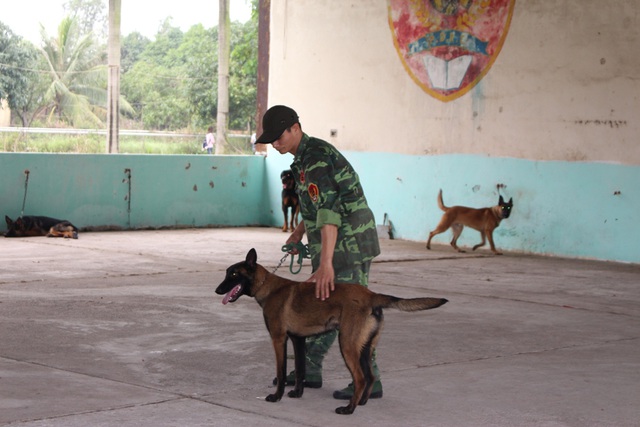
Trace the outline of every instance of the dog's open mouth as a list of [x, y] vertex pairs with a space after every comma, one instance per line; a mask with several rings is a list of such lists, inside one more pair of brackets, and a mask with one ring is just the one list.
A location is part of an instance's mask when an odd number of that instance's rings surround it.
[[223, 297], [222, 304], [227, 304], [227, 303], [236, 301], [240, 296], [242, 291], [242, 286], [243, 285], [239, 284], [235, 286]]

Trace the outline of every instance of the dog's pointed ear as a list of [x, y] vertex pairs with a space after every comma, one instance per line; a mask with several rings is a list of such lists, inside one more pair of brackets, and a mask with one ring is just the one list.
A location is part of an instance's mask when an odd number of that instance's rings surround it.
[[499, 199], [499, 204], [502, 205], [504, 204], [504, 200], [502, 196], [500, 194]]
[[256, 251], [253, 247], [247, 254], [246, 258], [246, 262], [251, 268], [255, 268], [257, 263], [257, 253]]
[[509, 202], [510, 206], [512, 203], [513, 205], [512, 198], [510, 198]]
[[8, 227], [12, 227], [10, 226], [14, 223], [13, 222], [9, 217], [5, 215], [5, 220]]

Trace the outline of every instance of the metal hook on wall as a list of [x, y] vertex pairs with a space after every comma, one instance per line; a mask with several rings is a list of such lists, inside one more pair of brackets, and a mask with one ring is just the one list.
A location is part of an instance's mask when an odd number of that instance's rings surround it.
[[27, 168], [24, 172], [25, 176], [25, 188], [24, 192], [22, 208], [21, 213], [21, 218], [24, 214], [24, 211], [26, 203], [27, 194], [28, 188], [28, 184], [30, 172]]
[[132, 176], [131, 169], [129, 168], [125, 168], [124, 172], [127, 178], [123, 179], [123, 182], [126, 182], [128, 186], [128, 190], [127, 195], [125, 199], [127, 202], [127, 206], [128, 228], [132, 227], [131, 226], [131, 186], [132, 186], [131, 182]]

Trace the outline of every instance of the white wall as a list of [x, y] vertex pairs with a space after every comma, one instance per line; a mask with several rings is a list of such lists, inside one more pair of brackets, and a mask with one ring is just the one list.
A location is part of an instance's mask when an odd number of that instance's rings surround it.
[[[443, 102], [432, 97], [416, 84], [405, 70], [394, 45], [388, 19], [387, 2], [382, 0], [272, 0], [269, 104], [286, 103], [298, 111], [305, 131], [333, 142], [340, 148], [361, 151], [378, 151], [420, 155], [455, 153], [480, 154], [540, 160], [601, 161], [640, 164], [638, 113], [640, 109], [640, 1], [619, 0], [609, 5], [593, 0], [516, 1], [510, 29], [501, 52], [487, 75], [467, 94], [451, 102]], [[330, 139], [330, 129], [338, 130], [337, 138]]]

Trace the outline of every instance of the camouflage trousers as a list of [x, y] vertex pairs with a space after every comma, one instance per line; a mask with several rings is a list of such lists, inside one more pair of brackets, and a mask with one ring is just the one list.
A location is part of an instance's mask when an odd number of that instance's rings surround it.
[[[325, 356], [338, 335], [339, 331], [333, 331], [323, 334], [312, 336], [306, 338], [306, 375], [321, 376], [322, 370], [322, 363]], [[340, 272], [336, 272], [335, 281], [343, 283], [351, 283], [368, 287], [368, 277], [371, 263], [370, 261], [356, 266], [350, 270]], [[374, 351], [372, 355], [372, 367], [373, 373], [376, 379], [380, 380], [380, 375], [376, 360], [376, 352]]]

